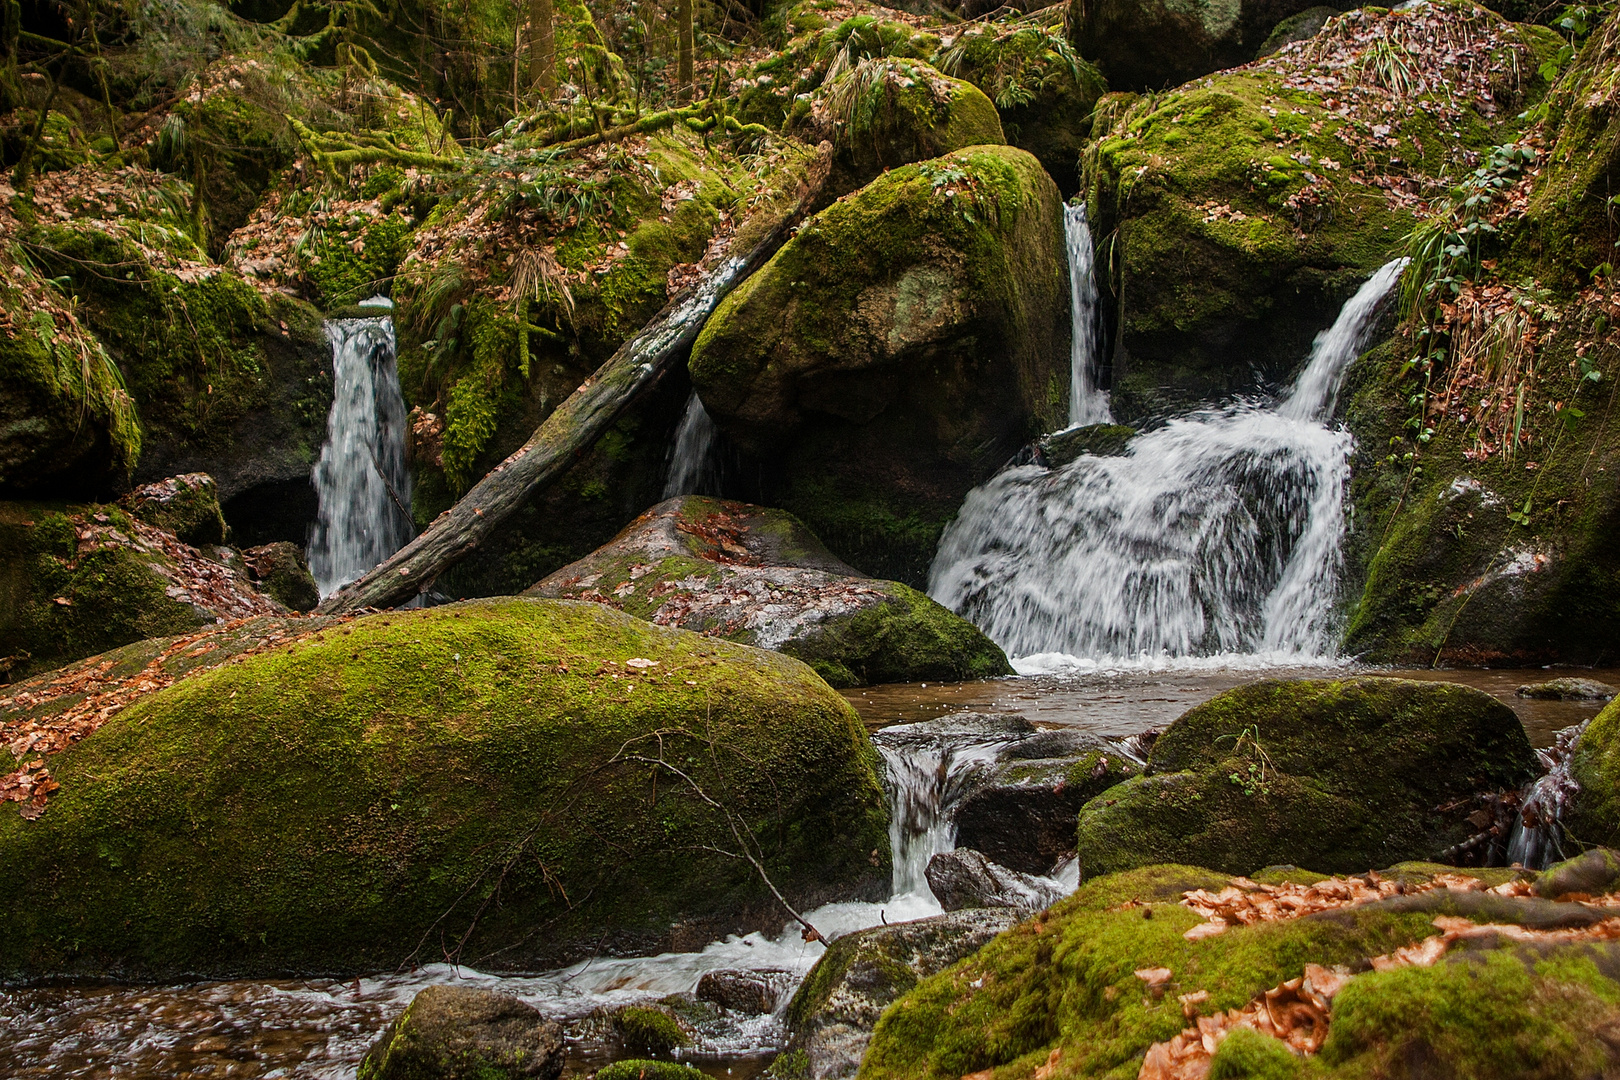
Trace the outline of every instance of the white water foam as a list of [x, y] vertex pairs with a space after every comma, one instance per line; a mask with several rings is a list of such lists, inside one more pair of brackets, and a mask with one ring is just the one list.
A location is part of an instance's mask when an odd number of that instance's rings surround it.
[[1112, 422], [1108, 396], [1096, 387], [1097, 352], [1096, 314], [1099, 295], [1095, 280], [1094, 248], [1084, 203], [1065, 205], [1064, 224], [1071, 297], [1071, 384], [1068, 422], [1071, 427]]
[[717, 429], [695, 390], [690, 395], [675, 437], [668, 474], [662, 495], [663, 500], [691, 494], [719, 494], [719, 479], [716, 459]]
[[[325, 327], [333, 351], [334, 396], [328, 419], [328, 436], [311, 479], [319, 498], [319, 516], [307, 551], [310, 567], [323, 598], [370, 570], [411, 540], [410, 479], [405, 462], [406, 415], [395, 364], [395, 336], [392, 318], [386, 317], [332, 320]], [[374, 297], [366, 306], [380, 306]]]
[[1341, 378], [1375, 326], [1378, 310], [1405, 265], [1399, 259], [1380, 269], [1344, 306], [1333, 326], [1317, 336], [1308, 364], [1283, 402], [1242, 401], [1182, 417], [1134, 439], [1121, 456], [1084, 456], [1054, 470], [1031, 465], [1009, 468], [970, 493], [942, 540], [930, 574], [930, 596], [975, 623], [1030, 670], [1053, 667], [1055, 653], [1108, 666], [1203, 656], [1230, 668], [1234, 655], [1264, 657], [1270, 666], [1309, 663], [1333, 656], [1337, 635], [1335, 616], [1351, 435], [1329, 423]]

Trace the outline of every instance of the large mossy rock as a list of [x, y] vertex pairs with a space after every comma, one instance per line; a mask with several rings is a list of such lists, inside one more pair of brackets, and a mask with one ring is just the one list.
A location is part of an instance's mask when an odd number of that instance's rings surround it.
[[[1195, 1027], [1195, 1018], [1242, 1008], [1272, 989], [1304, 976], [1310, 963], [1349, 975], [1331, 999], [1325, 1044], [1315, 1056], [1298, 1056], [1257, 1032], [1237, 1032], [1218, 1045], [1209, 1077], [1293, 1080], [1321, 1077], [1469, 1077], [1497, 1080], [1534, 1076], [1571, 1080], [1602, 1075], [1617, 1064], [1611, 1033], [1620, 1022], [1617, 952], [1611, 942], [1516, 945], [1504, 934], [1457, 945], [1435, 966], [1370, 971], [1366, 962], [1436, 934], [1435, 917], [1540, 928], [1589, 926], [1603, 915], [1578, 905], [1500, 898], [1444, 890], [1294, 919], [1233, 928], [1192, 942], [1183, 935], [1204, 920], [1179, 902], [1187, 889], [1222, 890], [1228, 877], [1192, 867], [1161, 865], [1093, 879], [1042, 918], [1021, 923], [967, 959], [923, 981], [886, 1011], [877, 1025], [861, 1068], [862, 1080], [919, 1080], [991, 1070], [1009, 1080], [1035, 1077], [1113, 1078], [1173, 1075], [1142, 1069], [1149, 1047]], [[1511, 871], [1479, 871], [1479, 887], [1498, 885]], [[1441, 867], [1404, 869], [1415, 884]]]
[[1033, 156], [1009, 146], [975, 147], [893, 170], [814, 217], [767, 265], [731, 294], [709, 321], [695, 345], [690, 366], [693, 381], [715, 423], [748, 455], [768, 463], [759, 500], [788, 510], [806, 522], [839, 557], [878, 577], [922, 586], [940, 533], [970, 488], [993, 473], [1029, 438], [1058, 424], [1066, 409], [1068, 314], [1066, 269], [1057, 189]]
[[384, 1032], [359, 1066], [358, 1080], [554, 1080], [562, 1072], [565, 1056], [562, 1026], [543, 1017], [534, 1007], [508, 994], [481, 988], [440, 984], [421, 990], [402, 1014]]
[[58, 497], [100, 497], [127, 483], [141, 451], [141, 432], [134, 405], [117, 367], [103, 346], [70, 311], [65, 299], [21, 258], [10, 263], [16, 273], [0, 276], [0, 466], [0, 492]]
[[[1127, 424], [1290, 379], [1345, 300], [1375, 269], [1395, 256], [1423, 206], [1418, 193], [1455, 183], [1458, 162], [1518, 135], [1524, 105], [1545, 89], [1536, 66], [1559, 45], [1545, 28], [1512, 25], [1475, 6], [1439, 2], [1403, 10], [1362, 9], [1337, 18], [1317, 38], [1250, 65], [1187, 84], [1168, 94], [1104, 99], [1084, 167], [1093, 235], [1112, 239], [1105, 282], [1119, 311], [1110, 374], [1114, 415]], [[1460, 51], [1437, 54], [1427, 80], [1393, 93], [1367, 75], [1390, 40], [1415, 43], [1429, 39], [1468, 41]], [[1489, 87], [1464, 102], [1452, 93], [1470, 64], [1490, 72]]]
[[141, 640], [191, 632], [217, 621], [285, 613], [281, 605], [255, 588], [231, 550], [209, 545], [205, 551], [184, 543], [171, 532], [149, 525], [117, 506], [0, 502], [0, 669], [13, 680]]
[[908, 586], [867, 578], [835, 558], [803, 524], [786, 512], [696, 496], [662, 502], [633, 521], [609, 545], [539, 581], [527, 594], [596, 601], [662, 625], [674, 626], [780, 652], [807, 662], [835, 687], [880, 683], [974, 679], [1013, 674], [1004, 653], [974, 626]]
[[1269, 865], [1292, 864], [1336, 873], [1436, 856], [1479, 831], [1466, 818], [1483, 807], [1477, 796], [1516, 788], [1536, 774], [1535, 759], [1523, 727], [1511, 710], [1482, 691], [1455, 684], [1368, 677], [1337, 681], [1267, 680], [1226, 692], [1184, 714], [1154, 743], [1145, 772], [1095, 797], [1079, 812], [1077, 856], [1089, 872], [1110, 872], [1161, 862], [1194, 862], [1237, 874], [1251, 873]]
[[1569, 777], [1579, 786], [1565, 812], [1562, 824], [1568, 838], [1582, 845], [1601, 845], [1620, 848], [1620, 736], [1620, 702], [1611, 702], [1589, 724], [1576, 743], [1570, 761]]
[[969, 146], [1003, 144], [1007, 141], [994, 104], [973, 84], [945, 75], [922, 61], [893, 58], [874, 58], [862, 62], [824, 87], [809, 122], [819, 121], [830, 127], [834, 149], [833, 170], [823, 197], [826, 202], [861, 187], [887, 169], [937, 157]]
[[[746, 861], [724, 855], [738, 843], [726, 814], [742, 822], [774, 884], [799, 907], [882, 893], [888, 880], [885, 808], [870, 746], [854, 710], [803, 664], [786, 657], [647, 623], [598, 605], [533, 599], [509, 599], [368, 616], [189, 678], [137, 701], [82, 741], [47, 759], [59, 787], [37, 821], [0, 806], [0, 856], [15, 881], [3, 901], [0, 971], [170, 973], [379, 970], [407, 962], [428, 939], [483, 967], [532, 969], [604, 949], [656, 951], [745, 927], [779, 929], [785, 915]], [[677, 763], [691, 783], [657, 761]]]

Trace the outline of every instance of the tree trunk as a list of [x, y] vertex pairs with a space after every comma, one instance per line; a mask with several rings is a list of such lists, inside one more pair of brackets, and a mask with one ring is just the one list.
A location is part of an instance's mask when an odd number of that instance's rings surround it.
[[525, 443], [410, 543], [361, 578], [328, 597], [317, 610], [324, 614], [352, 612], [367, 607], [391, 607], [426, 591], [443, 571], [471, 552], [534, 495], [562, 476], [630, 404], [687, 354], [705, 322], [725, 296], [771, 257], [810, 210], [825, 182], [831, 159], [831, 145], [822, 143], [798, 193], [796, 205], [745, 255], [729, 257], [692, 287], [682, 291], [551, 414]]
[[677, 0], [678, 68], [677, 80], [679, 99], [684, 102], [690, 101], [693, 95], [694, 73], [694, 21], [692, 0]]
[[555, 23], [554, 0], [530, 0], [530, 85], [548, 96], [556, 87], [555, 59]]

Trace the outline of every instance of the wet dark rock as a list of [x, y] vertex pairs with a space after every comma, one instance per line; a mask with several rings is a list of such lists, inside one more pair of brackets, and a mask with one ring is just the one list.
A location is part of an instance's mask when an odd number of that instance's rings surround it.
[[736, 1012], [758, 1015], [774, 1012], [783, 992], [793, 984], [793, 973], [778, 969], [721, 969], [705, 973], [700, 979], [696, 989], [697, 998]]
[[535, 1008], [510, 995], [484, 989], [437, 984], [419, 992], [405, 1011], [383, 1034], [360, 1065], [358, 1080], [553, 1080], [561, 1073], [565, 1058], [561, 1026], [544, 1018]]
[[1577, 677], [1560, 677], [1542, 683], [1523, 685], [1516, 690], [1517, 696], [1534, 699], [1573, 701], [1608, 701], [1616, 696], [1616, 688], [1600, 681]]
[[[1077, 856], [1087, 876], [1162, 862], [1202, 865], [1237, 874], [1285, 861], [1325, 872], [1353, 872], [1408, 860], [1432, 860], [1480, 832], [1471, 819], [1495, 793], [1517, 789], [1536, 774], [1536, 758], [1515, 713], [1486, 693], [1462, 685], [1379, 678], [1341, 680], [1267, 680], [1226, 692], [1184, 714], [1155, 741], [1144, 774], [1107, 789], [1081, 809], [1077, 833]], [[1505, 850], [1506, 834], [1469, 852], [1476, 857]]]
[[1007, 746], [1000, 761], [955, 810], [958, 845], [979, 851], [996, 863], [1024, 874], [1045, 874], [1074, 847], [1075, 828], [1081, 808], [1092, 798], [1140, 771], [1140, 764], [1122, 743], [1081, 732], [1056, 730], [1035, 732]]
[[214, 479], [206, 473], [188, 473], [147, 484], [135, 489], [122, 500], [133, 515], [146, 523], [173, 533], [183, 542], [195, 546], [225, 543], [227, 531]]
[[1320, 32], [1328, 20], [1339, 13], [1339, 9], [1331, 6], [1316, 6], [1290, 16], [1278, 22], [1256, 53], [1257, 58], [1271, 55], [1289, 44], [1310, 39]]
[[790, 1046], [786, 1056], [802, 1051], [808, 1080], [843, 1080], [856, 1074], [876, 1022], [888, 1006], [923, 979], [972, 954], [1018, 920], [1014, 912], [1004, 909], [978, 909], [953, 912], [926, 919], [872, 928], [836, 939], [808, 975], [789, 1006]]
[[251, 577], [261, 590], [290, 610], [304, 612], [312, 610], [319, 602], [318, 587], [310, 571], [302, 548], [289, 542], [279, 541], [243, 551], [241, 555]]
[[977, 851], [960, 847], [953, 851], [934, 855], [925, 871], [930, 889], [947, 912], [968, 909], [1007, 909], [1026, 915], [1043, 910], [1064, 897], [1065, 891], [1051, 880], [1021, 873], [996, 864]]
[[1069, 463], [1082, 455], [1111, 456], [1122, 455], [1138, 431], [1130, 426], [1111, 424], [1096, 424], [1046, 435], [1036, 442], [1031, 458], [1033, 462], [1055, 468]]
[[605, 547], [547, 577], [526, 592], [530, 595], [598, 601], [659, 625], [672, 625], [784, 653], [807, 662], [833, 686], [844, 687], [875, 683], [984, 678], [1012, 673], [1004, 653], [976, 627], [909, 586], [865, 577], [832, 555], [796, 517], [783, 511], [697, 496], [685, 496], [660, 503], [636, 519]]
[[654, 1053], [667, 1053], [679, 1047], [690, 1045], [693, 1037], [668, 1007], [633, 1005], [614, 1010], [611, 1017], [613, 1029], [623, 1045], [629, 1049]]

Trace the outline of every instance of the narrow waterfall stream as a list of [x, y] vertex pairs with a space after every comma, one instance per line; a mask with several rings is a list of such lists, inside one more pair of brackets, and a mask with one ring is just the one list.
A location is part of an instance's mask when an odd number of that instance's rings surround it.
[[690, 394], [673, 443], [668, 474], [662, 494], [664, 499], [690, 494], [714, 495], [719, 493], [719, 480], [716, 459], [717, 429], [694, 389]]
[[[308, 549], [308, 561], [322, 598], [364, 574], [412, 539], [410, 475], [405, 462], [406, 412], [397, 375], [395, 333], [391, 316], [330, 320], [325, 327], [333, 351], [334, 396], [328, 419], [328, 436], [311, 479], [319, 499], [319, 511]], [[369, 301], [364, 306], [382, 307], [384, 303]]]
[[1343, 374], [1363, 347], [1405, 263], [1398, 259], [1384, 266], [1347, 301], [1333, 325], [1317, 337], [1309, 359], [1291, 391], [1279, 402], [1243, 401], [1186, 415], [1135, 438], [1121, 456], [1084, 456], [1053, 470], [1030, 465], [1009, 468], [970, 493], [958, 517], [943, 536], [930, 576], [930, 595], [983, 628], [1025, 671], [1058, 670], [1067, 665], [1157, 657], [1183, 658], [1228, 654], [1266, 654], [1280, 664], [1332, 655], [1337, 632], [1334, 617], [1352, 436], [1330, 420]]
[[1072, 427], [1112, 422], [1108, 396], [1097, 387], [1098, 340], [1096, 323], [1099, 294], [1095, 279], [1093, 240], [1084, 203], [1065, 205], [1064, 225], [1070, 287], [1071, 311], [1071, 379], [1068, 423]]
[[[427, 985], [458, 980], [511, 993], [563, 1021], [580, 1020], [595, 1010], [694, 990], [703, 973], [726, 968], [780, 972], [795, 987], [826, 949], [807, 941], [784, 914], [782, 933], [732, 936], [695, 952], [643, 957], [595, 957], [566, 968], [530, 977], [497, 976], [437, 963], [403, 974], [357, 979], [248, 979], [173, 985], [64, 985], [0, 988], [0, 1076], [83, 1078], [117, 1075], [187, 1078], [221, 1075], [351, 1080], [376, 1035]], [[974, 773], [993, 762], [1012, 737], [930, 723], [886, 728], [873, 736], [886, 764], [894, 846], [893, 895], [885, 901], [833, 903], [805, 914], [829, 939], [872, 926], [927, 917], [941, 911], [922, 874], [931, 856], [954, 848], [953, 804], [968, 792]], [[781, 994], [775, 1014], [753, 1017], [727, 1013], [724, 1022], [699, 1030], [697, 1046], [682, 1054], [721, 1077], [737, 1064], [737, 1074], [750, 1075], [783, 1045], [789, 992]], [[599, 1067], [614, 1055], [611, 1047], [587, 1040], [571, 1045], [571, 1057], [581, 1069]]]

